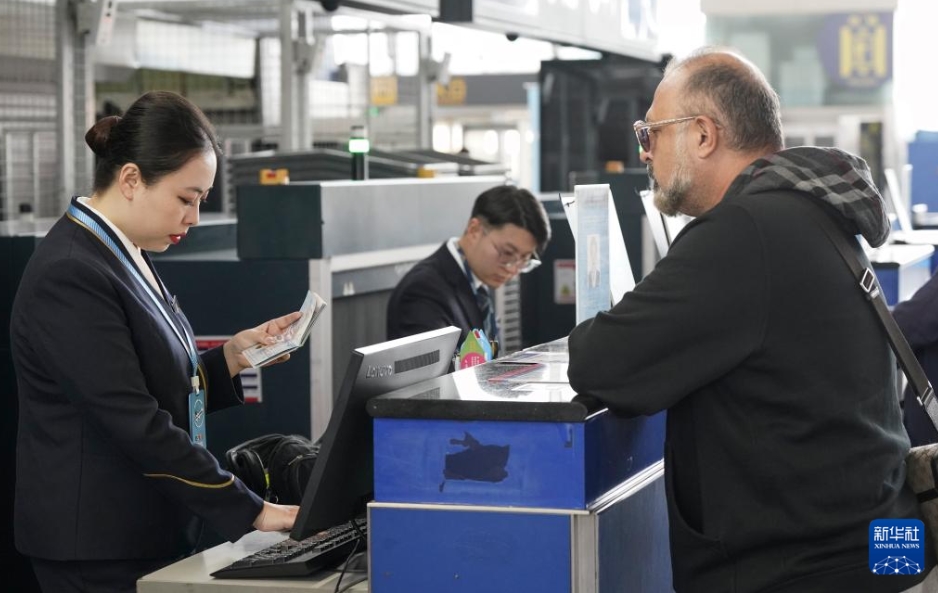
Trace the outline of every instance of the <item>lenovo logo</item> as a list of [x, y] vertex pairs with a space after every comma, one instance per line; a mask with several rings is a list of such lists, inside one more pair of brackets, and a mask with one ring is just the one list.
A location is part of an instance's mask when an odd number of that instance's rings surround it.
[[368, 366], [366, 373], [366, 378], [376, 378], [385, 377], [389, 376], [393, 374], [393, 366], [389, 364], [388, 365]]

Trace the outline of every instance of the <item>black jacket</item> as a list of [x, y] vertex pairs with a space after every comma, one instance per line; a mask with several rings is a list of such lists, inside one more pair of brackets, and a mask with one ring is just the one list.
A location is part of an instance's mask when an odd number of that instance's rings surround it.
[[460, 344], [464, 341], [470, 330], [483, 327], [483, 318], [465, 272], [458, 264], [445, 243], [437, 251], [415, 265], [401, 280], [395, 288], [389, 300], [387, 311], [387, 339], [393, 339], [454, 325], [461, 329]]
[[[884, 331], [847, 267], [808, 210], [822, 208], [852, 233], [863, 232], [874, 245], [882, 242], [888, 230], [882, 203], [862, 162], [839, 151], [800, 148], [757, 161], [735, 181], [720, 204], [687, 225], [653, 271], [609, 311], [578, 325], [569, 336], [569, 380], [578, 393], [592, 394], [618, 413], [641, 416], [668, 409], [665, 464], [674, 587], [680, 593], [807, 593], [903, 591], [926, 575], [885, 577], [872, 574], [868, 567], [868, 531], [872, 519], [921, 518], [915, 496], [905, 485], [904, 459], [909, 447], [895, 389], [895, 362]], [[935, 563], [931, 549], [927, 549], [928, 569]]]
[[[17, 376], [19, 407], [14, 522], [16, 548], [25, 555], [55, 560], [170, 559], [192, 551], [203, 518], [221, 535], [233, 541], [250, 530], [263, 501], [221, 468], [209, 451], [190, 442], [188, 407], [191, 366], [187, 352], [148, 296], [115, 256], [96, 236], [66, 216], [61, 218], [38, 245], [26, 268], [12, 308], [11, 334], [13, 361]], [[203, 354], [200, 362], [209, 412], [241, 403], [240, 379], [232, 380], [220, 348]], [[176, 319], [189, 327], [181, 313]]]

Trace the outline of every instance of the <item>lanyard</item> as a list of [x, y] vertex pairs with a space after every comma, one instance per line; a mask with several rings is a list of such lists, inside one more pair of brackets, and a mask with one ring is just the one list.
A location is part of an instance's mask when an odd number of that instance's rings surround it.
[[[474, 296], [478, 297], [480, 289], [484, 288], [487, 299], [490, 299], [491, 295], [490, 289], [482, 283], [477, 288], [474, 275], [471, 270], [469, 263], [461, 247], [457, 243], [457, 250], [462, 258], [464, 271], [470, 286], [470, 288]], [[494, 310], [492, 310], [490, 314], [494, 316]], [[493, 338], [493, 336], [489, 336], [489, 338]]]
[[71, 218], [89, 230], [107, 246], [144, 289], [171, 328], [186, 350], [189, 356], [192, 369], [191, 383], [193, 392], [200, 391], [200, 382], [198, 374], [198, 363], [196, 347], [185, 327], [179, 328], [173, 323], [160, 300], [154, 293], [151, 286], [141, 275], [135, 264], [131, 262], [110, 236], [104, 230], [96, 220], [80, 209], [74, 203], [69, 206], [68, 213]]
[[[486, 338], [490, 343], [493, 355], [493, 359], [497, 355], [498, 347], [497, 332], [498, 334], [497, 324], [494, 310], [490, 303], [487, 317], [491, 317], [491, 328], [493, 335], [486, 335]], [[478, 299], [478, 290], [475, 283], [475, 278], [472, 272], [467, 259], [462, 249], [457, 243], [456, 249], [462, 258], [464, 270], [472, 292]], [[491, 298], [490, 290], [486, 285], [485, 289], [486, 293], [486, 298]], [[486, 320], [482, 321], [485, 325]]]
[[461, 247], [457, 242], [456, 248], [462, 259], [464, 272], [466, 276], [473, 294], [477, 294], [477, 289], [474, 276], [468, 263], [468, 261]]

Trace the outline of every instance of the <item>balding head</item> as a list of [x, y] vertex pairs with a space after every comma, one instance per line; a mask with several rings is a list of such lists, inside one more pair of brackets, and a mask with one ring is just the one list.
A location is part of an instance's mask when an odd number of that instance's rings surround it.
[[735, 178], [753, 161], [780, 150], [783, 146], [778, 97], [759, 70], [740, 55], [726, 49], [707, 47], [696, 51], [687, 57], [669, 64], [646, 115], [647, 125], [637, 127], [637, 134], [646, 134], [641, 158], [648, 168], [656, 205], [665, 214], [682, 213], [697, 217], [718, 204]]
[[697, 50], [685, 58], [670, 61], [665, 71], [665, 80], [671, 78], [680, 85], [679, 102], [682, 113], [695, 114], [708, 114], [722, 126], [727, 148], [738, 152], [759, 155], [780, 150], [784, 145], [780, 117], [779, 98], [761, 72], [750, 62], [738, 54], [726, 48], [706, 47]]

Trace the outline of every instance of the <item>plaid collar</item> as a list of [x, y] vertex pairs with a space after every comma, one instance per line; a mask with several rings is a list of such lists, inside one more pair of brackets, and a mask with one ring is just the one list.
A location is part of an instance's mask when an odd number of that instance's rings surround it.
[[845, 231], [853, 235], [861, 234], [871, 246], [878, 247], [886, 241], [890, 227], [883, 198], [875, 186], [867, 163], [861, 158], [836, 148], [808, 147], [798, 147], [783, 150], [755, 161], [740, 173], [726, 193], [726, 197], [737, 195], [749, 195], [782, 189], [790, 189], [802, 192], [830, 205], [841, 215], [839, 222]]

